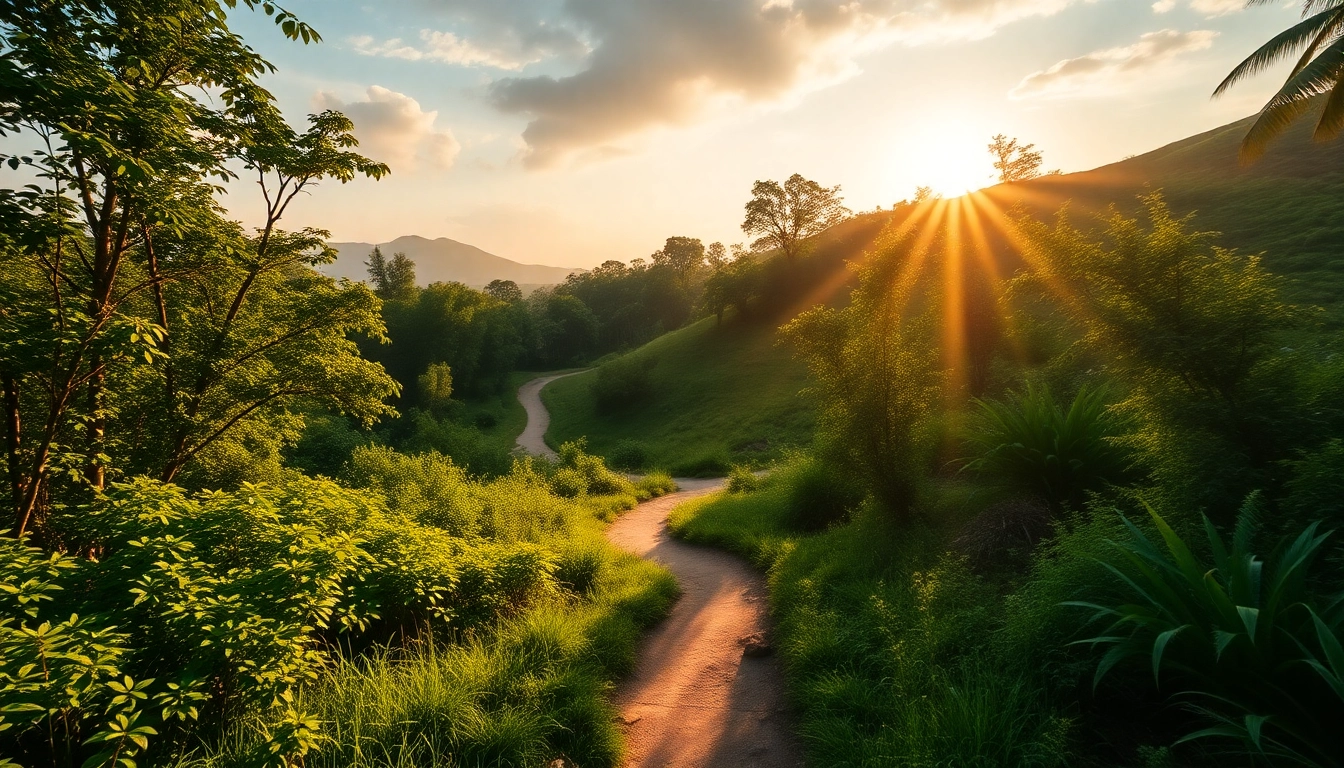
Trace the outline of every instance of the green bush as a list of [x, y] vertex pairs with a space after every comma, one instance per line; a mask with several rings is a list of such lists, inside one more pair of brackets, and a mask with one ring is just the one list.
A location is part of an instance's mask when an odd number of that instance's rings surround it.
[[864, 501], [864, 494], [858, 484], [827, 464], [815, 459], [802, 459], [782, 468], [780, 482], [788, 488], [787, 503], [791, 525], [797, 530], [806, 532], [822, 530], [834, 524], [845, 522], [856, 507]]
[[1057, 510], [1067, 507], [1080, 509], [1088, 493], [1125, 480], [1129, 473], [1128, 453], [1114, 441], [1120, 432], [1118, 420], [1107, 411], [1105, 390], [1081, 388], [1067, 409], [1059, 406], [1048, 388], [1028, 383], [1025, 393], [1000, 400], [975, 400], [979, 416], [968, 433], [968, 441], [975, 451], [964, 466], [998, 487], [1041, 499]]
[[1152, 672], [1154, 686], [1176, 693], [1208, 726], [1185, 736], [1181, 741], [1211, 739], [1236, 748], [1245, 759], [1318, 766], [1339, 766], [1344, 744], [1344, 642], [1344, 592], [1314, 590], [1308, 574], [1329, 535], [1320, 533], [1314, 523], [1263, 561], [1253, 552], [1258, 500], [1253, 496], [1243, 507], [1228, 543], [1205, 517], [1208, 559], [1201, 558], [1151, 507], [1148, 511], [1162, 542], [1158, 545], [1126, 519], [1127, 537], [1116, 543], [1106, 566], [1125, 587], [1124, 601], [1078, 601], [1072, 604], [1094, 611], [1092, 620], [1110, 622], [1098, 636], [1078, 642], [1107, 649], [1096, 668], [1096, 684], [1116, 665], [1135, 659]]
[[636, 484], [637, 490], [642, 497], [646, 499], [665, 495], [676, 491], [677, 487], [672, 477], [664, 472], [651, 472], [638, 480]]
[[624, 357], [613, 360], [600, 366], [591, 387], [598, 411], [608, 413], [621, 411], [647, 404], [653, 394], [652, 370], [657, 364], [656, 358], [646, 356], [638, 358]]
[[568, 491], [581, 486], [581, 493], [597, 495], [606, 495], [632, 493], [634, 488], [630, 482], [607, 468], [602, 458], [585, 453], [585, 440], [564, 443], [558, 450], [557, 467], [554, 477], [562, 478], [561, 482]]
[[728, 492], [737, 494], [753, 492], [759, 489], [761, 484], [760, 479], [747, 467], [740, 465], [734, 465], [730, 471], [725, 487]]
[[636, 471], [644, 468], [649, 459], [648, 448], [644, 443], [632, 440], [621, 440], [608, 452], [607, 457], [612, 466], [618, 469], [626, 471]]

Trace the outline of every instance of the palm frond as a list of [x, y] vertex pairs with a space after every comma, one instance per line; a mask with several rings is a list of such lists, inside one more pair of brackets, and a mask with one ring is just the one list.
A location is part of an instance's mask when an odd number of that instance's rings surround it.
[[1307, 50], [1313, 50], [1344, 22], [1344, 7], [1338, 7], [1317, 14], [1298, 23], [1271, 39], [1235, 68], [1214, 91], [1213, 95], [1217, 97], [1238, 82], [1261, 72], [1291, 55], [1299, 48], [1310, 43]]
[[1291, 123], [1310, 108], [1315, 97], [1332, 90], [1338, 81], [1341, 70], [1344, 66], [1344, 41], [1336, 41], [1303, 69], [1288, 80], [1264, 108], [1244, 139], [1241, 148], [1241, 157], [1244, 162], [1257, 158], [1264, 153], [1270, 141], [1289, 127]]

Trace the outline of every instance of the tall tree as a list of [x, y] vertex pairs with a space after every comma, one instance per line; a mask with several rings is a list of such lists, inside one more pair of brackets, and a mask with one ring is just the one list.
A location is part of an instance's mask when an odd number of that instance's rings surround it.
[[[109, 423], [131, 409], [109, 382], [158, 377], [173, 424], [161, 473], [171, 479], [184, 462], [295, 388], [280, 386], [270, 399], [233, 412], [211, 406], [225, 401], [225, 384], [306, 333], [267, 339], [242, 337], [255, 290], [273, 278], [310, 265], [322, 232], [287, 235], [276, 227], [293, 198], [324, 177], [382, 176], [388, 169], [348, 150], [355, 144], [348, 119], [332, 111], [311, 117], [307, 132], [293, 132], [257, 79], [272, 67], [227, 28], [231, 8], [264, 6], [290, 39], [319, 40], [315, 32], [281, 8], [254, 0], [19, 0], [0, 5], [0, 129], [38, 142], [31, 156], [40, 183], [20, 190], [0, 190], [6, 214], [0, 221], [0, 254], [6, 279], [0, 359], [6, 410], [6, 447], [16, 534], [27, 530], [57, 474], [96, 491], [105, 487], [112, 449], [128, 444], [128, 436], [109, 437]], [[265, 197], [264, 224], [253, 237], [224, 231], [211, 180], [230, 178], [238, 165], [257, 175]], [[189, 275], [214, 282], [215, 323], [198, 323], [174, 312], [169, 286]], [[213, 254], [230, 262], [237, 278], [224, 290], [214, 266], [167, 257], [162, 245], [219, 236], [228, 241]], [[193, 242], [183, 252], [200, 253]]]
[[[1241, 158], [1249, 162], [1264, 153], [1269, 142], [1310, 109], [1318, 96], [1324, 96], [1314, 134], [1316, 141], [1333, 139], [1344, 126], [1344, 0], [1307, 0], [1303, 7], [1303, 20], [1271, 39], [1235, 68], [1215, 90], [1214, 97], [1219, 96], [1237, 83], [1267, 69], [1288, 57], [1298, 57], [1282, 87], [1265, 105], [1241, 144]], [[1249, 5], [1264, 4], [1269, 0], [1250, 0]]]
[[1002, 134], [994, 135], [987, 148], [993, 159], [993, 167], [998, 173], [998, 178], [1001, 183], [1010, 183], [1028, 180], [1039, 176], [1043, 158], [1041, 152], [1033, 151], [1035, 144], [1020, 144], [1017, 138], [1010, 139]]
[[673, 271], [681, 280], [686, 281], [695, 272], [703, 267], [705, 262], [705, 247], [699, 239], [681, 236], [674, 236], [666, 239], [664, 247], [651, 256], [654, 266], [665, 266]]
[[741, 227], [746, 234], [760, 236], [752, 245], [757, 250], [779, 249], [790, 260], [794, 260], [800, 253], [805, 240], [820, 233], [849, 216], [851, 211], [843, 206], [839, 186], [825, 187], [794, 173], [782, 184], [775, 181], [756, 181], [752, 188], [752, 198], [746, 205], [746, 215]]
[[366, 263], [369, 277], [375, 294], [385, 301], [405, 301], [414, 297], [416, 290], [415, 264], [405, 253], [397, 252], [389, 259], [382, 254], [380, 247], [375, 246]]
[[515, 281], [509, 280], [495, 279], [485, 286], [484, 290], [486, 294], [506, 303], [513, 304], [523, 300], [523, 293]]

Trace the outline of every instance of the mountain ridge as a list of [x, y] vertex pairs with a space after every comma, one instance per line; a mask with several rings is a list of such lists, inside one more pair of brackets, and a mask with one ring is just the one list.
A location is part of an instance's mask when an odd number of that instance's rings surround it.
[[587, 271], [581, 268], [526, 264], [492, 254], [478, 247], [445, 237], [431, 239], [416, 235], [404, 235], [386, 243], [330, 242], [329, 246], [338, 252], [337, 260], [319, 269], [331, 277], [363, 280], [367, 278], [366, 259], [376, 245], [388, 256], [398, 252], [405, 253], [416, 265], [417, 284], [424, 285], [437, 282], [459, 282], [479, 289], [495, 279], [514, 281], [523, 287], [559, 284], [570, 274]]

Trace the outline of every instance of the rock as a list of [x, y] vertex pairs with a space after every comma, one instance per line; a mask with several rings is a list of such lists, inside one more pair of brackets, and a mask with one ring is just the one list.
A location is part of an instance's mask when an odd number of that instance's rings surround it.
[[754, 634], [738, 639], [743, 648], [743, 657], [756, 658], [768, 656], [774, 652], [774, 648], [765, 637], [762, 633], [754, 633]]

